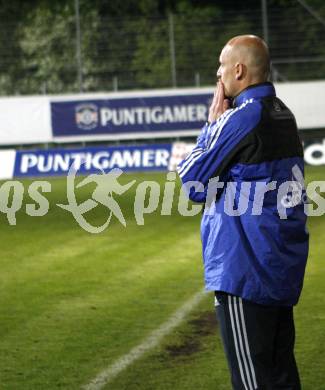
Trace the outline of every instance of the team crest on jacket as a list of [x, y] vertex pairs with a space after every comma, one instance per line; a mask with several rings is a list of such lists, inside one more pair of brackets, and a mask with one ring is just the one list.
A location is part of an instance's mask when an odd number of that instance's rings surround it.
[[84, 104], [81, 104], [75, 107], [75, 118], [78, 129], [79, 128], [83, 130], [90, 130], [96, 127], [98, 123], [98, 109], [96, 105], [88, 103]]

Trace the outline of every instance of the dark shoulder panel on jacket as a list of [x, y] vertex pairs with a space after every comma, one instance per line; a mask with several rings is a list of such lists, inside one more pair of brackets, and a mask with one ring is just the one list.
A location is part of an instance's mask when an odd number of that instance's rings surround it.
[[269, 161], [293, 157], [303, 157], [303, 148], [299, 137], [295, 118], [293, 114], [283, 102], [278, 97], [268, 97], [261, 100], [262, 108], [262, 113], [260, 122], [238, 145], [237, 161], [234, 161], [234, 163], [254, 164]]

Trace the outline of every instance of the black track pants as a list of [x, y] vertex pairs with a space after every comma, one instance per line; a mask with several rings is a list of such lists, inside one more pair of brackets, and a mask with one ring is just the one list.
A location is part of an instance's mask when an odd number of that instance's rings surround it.
[[216, 292], [216, 310], [223, 343], [230, 370], [233, 389], [238, 390], [301, 390], [300, 382], [294, 355], [294, 349], [295, 333], [292, 307], [279, 307], [259, 305], [222, 292]]

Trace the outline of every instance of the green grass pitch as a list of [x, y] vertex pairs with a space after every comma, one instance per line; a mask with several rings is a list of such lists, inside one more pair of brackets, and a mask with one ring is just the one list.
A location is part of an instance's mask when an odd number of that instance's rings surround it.
[[[55, 206], [56, 203], [66, 203], [66, 183], [64, 178], [51, 179], [52, 192], [46, 195], [50, 203], [50, 212], [44, 217], [29, 217], [23, 208], [17, 215], [17, 226], [9, 226], [5, 214], [0, 215], [1, 248], [0, 253], [1, 268], [0, 277], [0, 390], [30, 390], [79, 389], [106, 368], [137, 345], [164, 322], [187, 300], [203, 287], [203, 276], [199, 227], [200, 215], [193, 217], [182, 217], [175, 210], [171, 216], [160, 216], [160, 207], [155, 213], [145, 216], [145, 226], [137, 226], [133, 212], [134, 188], [118, 198], [127, 223], [126, 229], [115, 218], [103, 233], [96, 235], [83, 231], [68, 212]], [[229, 377], [215, 319], [212, 294], [207, 294], [199, 306], [156, 348], [131, 365], [106, 386], [105, 390], [230, 390]], [[309, 229], [311, 234], [310, 253], [302, 298], [295, 310], [296, 322], [296, 354], [304, 390], [324, 390], [325, 376], [325, 216], [309, 218]], [[135, 178], [139, 184], [142, 180], [156, 180], [163, 186], [166, 174], [123, 175], [125, 183]], [[89, 222], [99, 225], [107, 219], [107, 209], [99, 206], [89, 213]], [[307, 168], [307, 181], [324, 179], [325, 167]], [[88, 199], [92, 189], [90, 184], [79, 191], [78, 200]], [[31, 203], [27, 193], [23, 204]], [[25, 192], [31, 181], [24, 180]]]

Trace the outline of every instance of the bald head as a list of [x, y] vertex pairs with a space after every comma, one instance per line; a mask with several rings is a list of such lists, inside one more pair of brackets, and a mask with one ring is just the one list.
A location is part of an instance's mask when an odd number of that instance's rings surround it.
[[232, 55], [235, 61], [243, 64], [247, 67], [247, 71], [254, 77], [258, 79], [258, 82], [266, 82], [269, 75], [270, 69], [270, 64], [269, 51], [267, 46], [265, 42], [260, 38], [256, 36], [252, 35], [241, 35], [233, 38], [227, 43], [226, 47], [229, 46], [230, 55]]
[[268, 47], [262, 39], [253, 35], [241, 35], [233, 38], [227, 42], [220, 55], [220, 67], [218, 71], [218, 75], [224, 83], [225, 90], [229, 97], [235, 96], [242, 90], [246, 88], [250, 85], [266, 82], [270, 72], [270, 60]]

